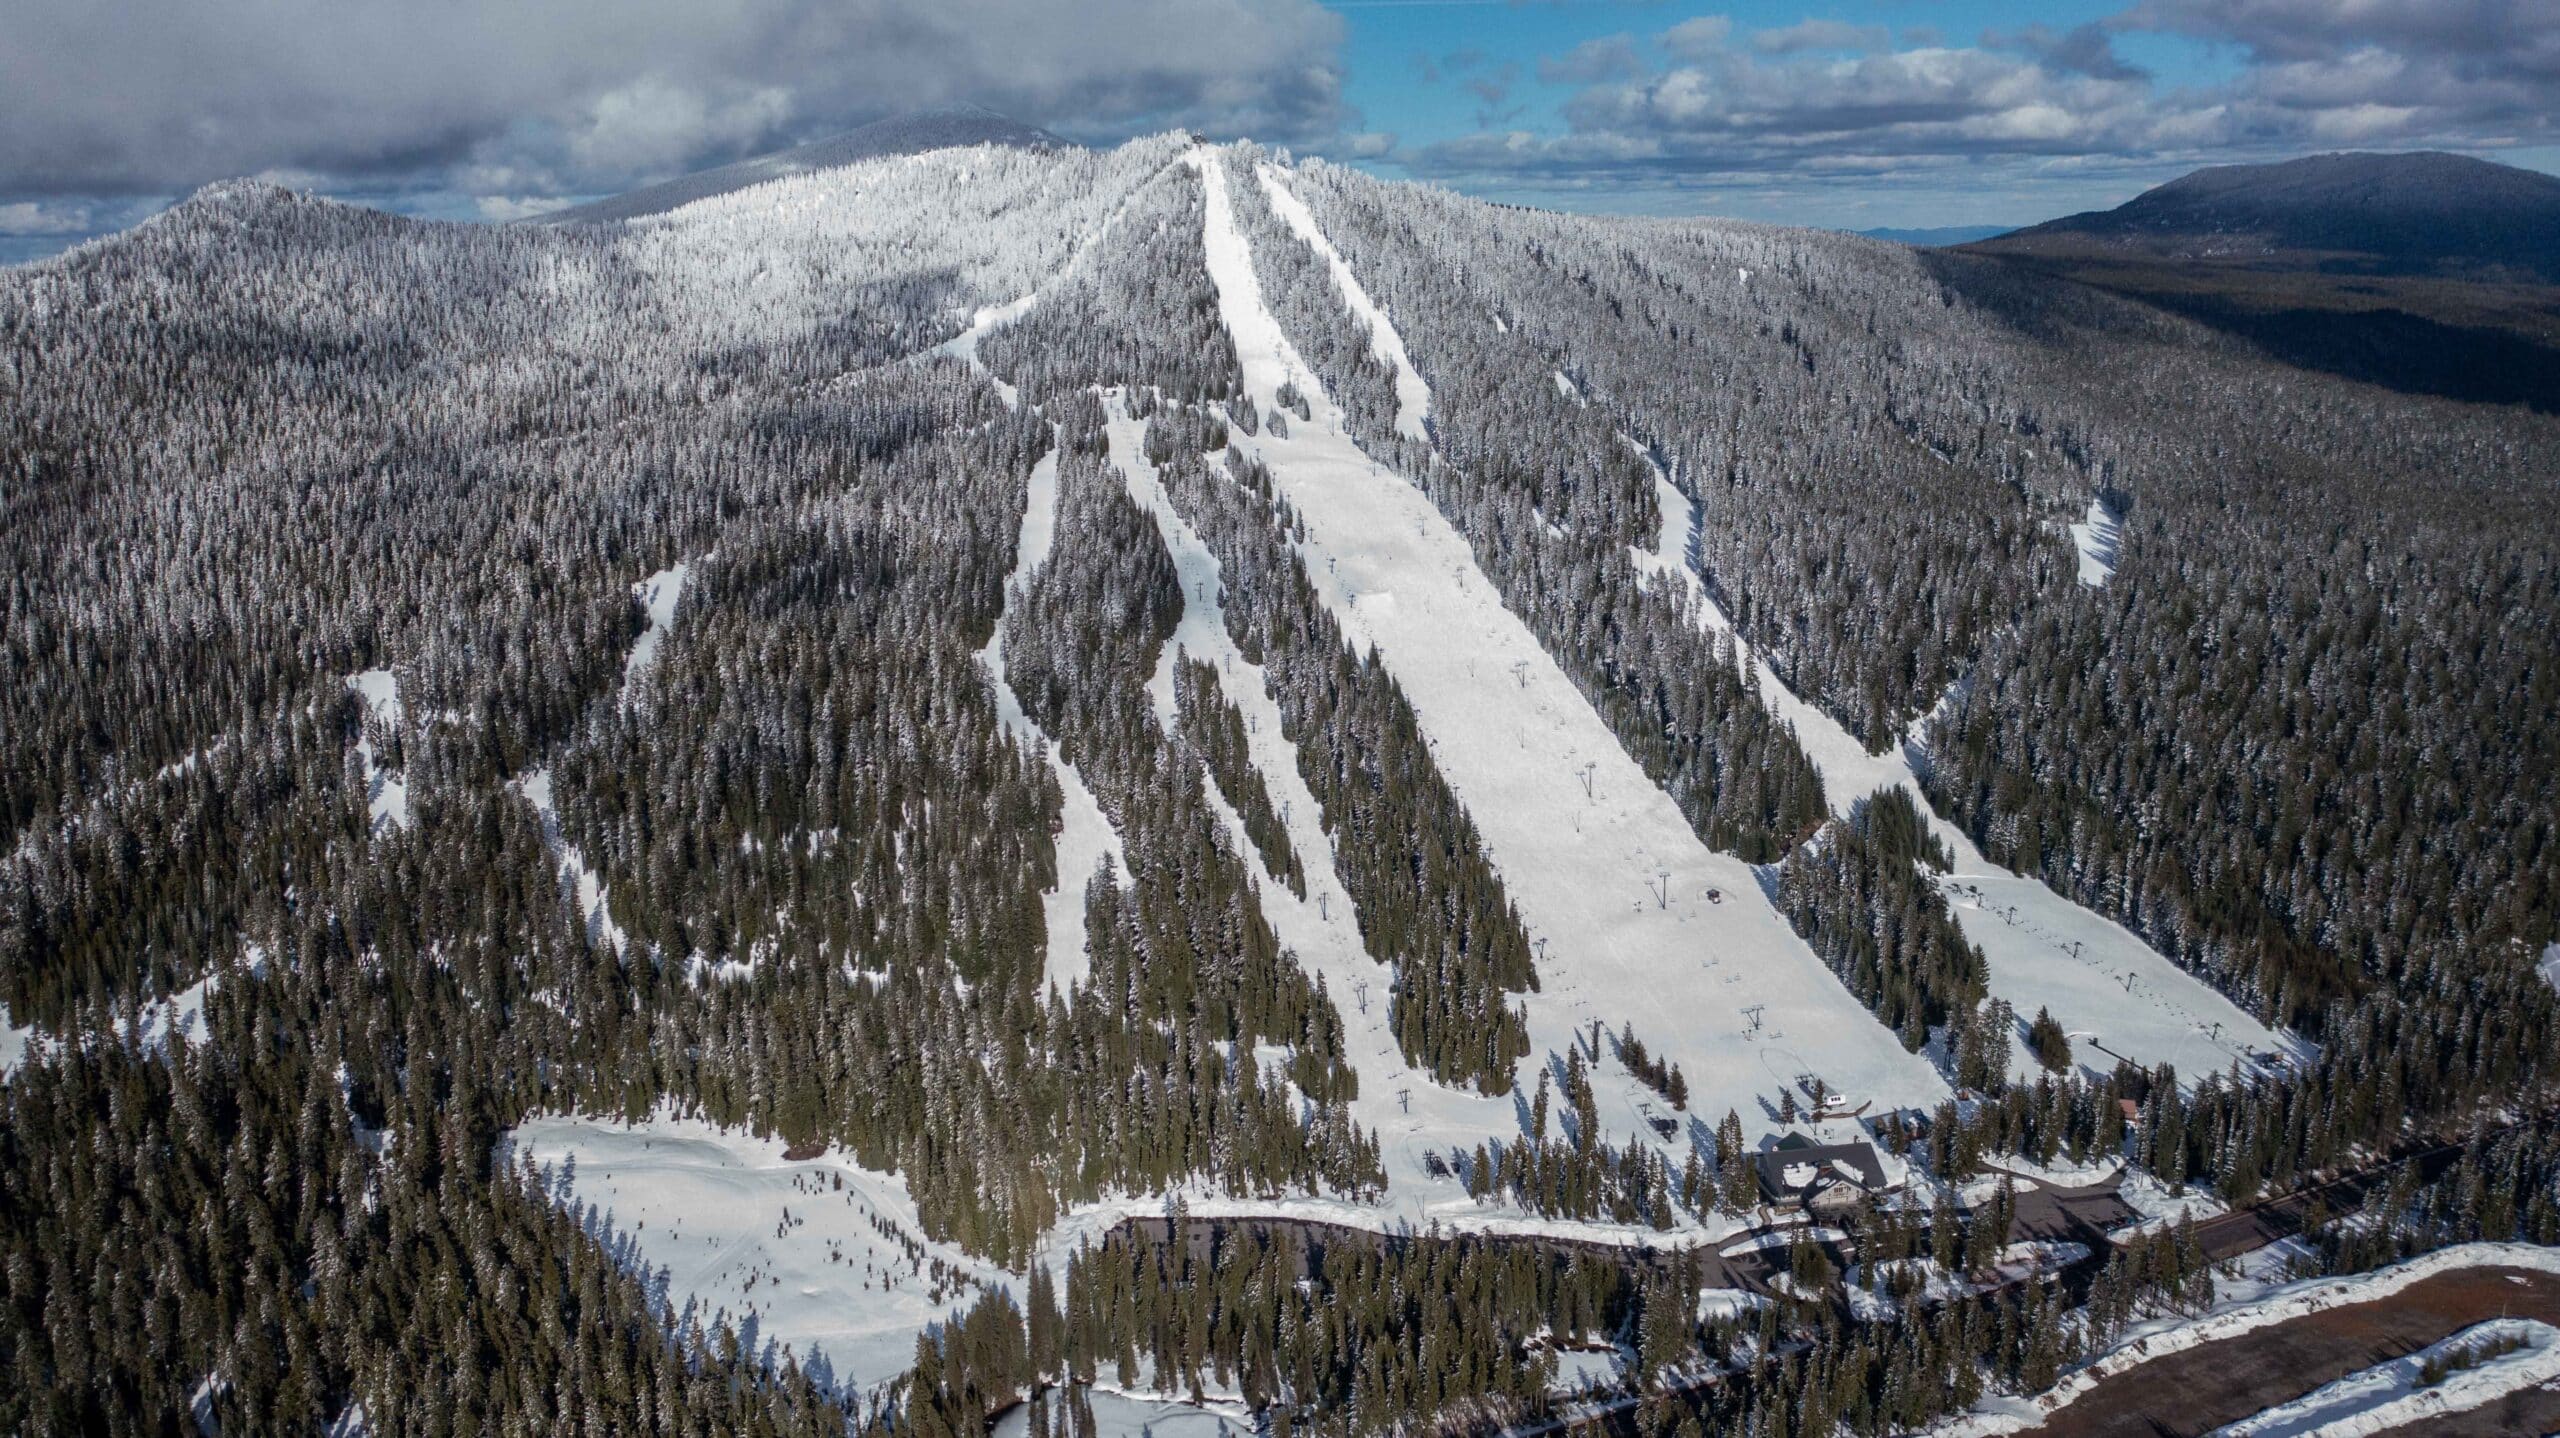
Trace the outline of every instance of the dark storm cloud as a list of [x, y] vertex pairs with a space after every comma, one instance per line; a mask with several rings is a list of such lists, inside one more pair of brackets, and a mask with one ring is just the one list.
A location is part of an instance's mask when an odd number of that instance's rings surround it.
[[436, 185], [476, 194], [554, 194], [598, 191], [848, 126], [889, 112], [964, 99], [1093, 135], [1175, 124], [1286, 141], [1322, 140], [1342, 128], [1339, 19], [1304, 0], [783, 0], [41, 0], [15, 11], [0, 56], [0, 196], [171, 190], [230, 175], [276, 171], [324, 182]]

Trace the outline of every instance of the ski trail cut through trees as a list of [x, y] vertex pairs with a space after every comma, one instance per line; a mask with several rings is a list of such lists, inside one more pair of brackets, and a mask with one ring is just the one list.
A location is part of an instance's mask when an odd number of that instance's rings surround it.
[[[1282, 383], [1294, 383], [1316, 408], [1286, 439], [1229, 437], [1264, 461], [1307, 529], [1301, 551], [1320, 596], [1354, 640], [1374, 646], [1414, 707], [1444, 774], [1471, 814], [1541, 954], [1542, 992], [1525, 996], [1533, 1051], [1516, 1076], [1534, 1089], [1537, 1065], [1588, 1039], [1590, 1024], [1631, 1022], [1647, 1045], [1685, 1071], [1695, 1119], [1737, 1110], [1750, 1130], [1769, 1131], [1780, 1090], [1811, 1074], [1854, 1102], [1932, 1105], [1948, 1093], [1939, 1075], [1893, 1040], [1782, 920], [1747, 864], [1704, 846], [1670, 798], [1650, 781], [1477, 567], [1470, 547], [1426, 496], [1365, 456], [1344, 432], [1340, 414], [1266, 306], [1217, 161], [1206, 149], [1193, 152], [1207, 187], [1205, 246], [1209, 271], [1252, 398], [1268, 407]], [[1682, 1122], [1611, 1060], [1595, 1072], [1604, 1128], [1653, 1140], [1645, 1105]], [[1676, 1164], [1687, 1156], [1687, 1135], [1662, 1146]]]
[[1509, 1137], [1516, 1129], [1513, 1101], [1446, 1087], [1406, 1062], [1389, 1021], [1393, 971], [1366, 951], [1352, 897], [1340, 880], [1321, 805], [1308, 787], [1262, 667], [1245, 660], [1225, 623], [1220, 563], [1166, 491], [1144, 450], [1145, 422], [1130, 418], [1116, 396], [1109, 405], [1108, 445], [1133, 500], [1151, 515], [1181, 579], [1185, 610], [1149, 687], [1168, 733], [1175, 732], [1173, 674], [1180, 651], [1217, 668], [1220, 688], [1246, 719], [1248, 750], [1307, 875], [1303, 900], [1266, 870], [1234, 810], [1207, 780], [1232, 842], [1256, 876], [1261, 908], [1276, 935], [1305, 971], [1322, 982], [1342, 1017], [1345, 1056], [1359, 1074], [1359, 1094], [1350, 1106], [1353, 1120], [1378, 1137], [1389, 1189], [1377, 1207], [1423, 1226], [1434, 1217], [1466, 1223], [1468, 1213], [1497, 1211], [1473, 1201], [1456, 1175], [1430, 1176], [1424, 1155]]
[[[2145, 1065], [2172, 1062], [2186, 1084], [2256, 1054], [2304, 1053], [2302, 1039], [2272, 1032], [2236, 1004], [2120, 925], [2072, 902], [2036, 879], [2011, 872], [1990, 861], [1963, 831], [1936, 814], [1915, 774], [1926, 717], [1914, 723], [1901, 741], [1881, 755], [1872, 754], [1829, 713], [1800, 698], [1738, 632], [1705, 588], [1694, 559], [1698, 506], [1672, 482], [1650, 451], [1630, 440], [1651, 468], [1663, 526], [1653, 552], [1632, 555], [1640, 572], [1681, 582], [1700, 625], [1728, 633], [1755, 670], [1764, 704], [1794, 727], [1800, 745], [1820, 772], [1831, 811], [1844, 816], [1865, 797], [1898, 786], [1908, 790], [1956, 861], [1949, 875], [1928, 875], [1948, 900], [1963, 931], [1986, 955], [1991, 993], [2009, 1001], [2022, 1020], [2047, 1009], [2071, 1036], [2075, 1064], [2102, 1074], [2112, 1070], [2119, 1055]], [[2022, 1040], [2013, 1035], [2013, 1073], [2034, 1071]]]
[[1427, 419], [1431, 402], [1431, 392], [1413, 364], [1398, 332], [1327, 238], [1315, 218], [1272, 165], [1266, 162], [1256, 165], [1256, 175], [1276, 215], [1324, 260], [1355, 318], [1370, 327], [1373, 353], [1393, 370], [1398, 404], [1397, 431], [1407, 439], [1428, 443]]
[[680, 562], [633, 585], [634, 599], [644, 606], [647, 624], [627, 655], [621, 693], [622, 701], [629, 703], [635, 683], [655, 666], [658, 649], [672, 626], [681, 597], [689, 579], [690, 562]]
[[1125, 887], [1130, 880], [1121, 838], [1061, 746], [1029, 717], [1007, 679], [1004, 643], [1014, 597], [1025, 590], [1052, 552], [1056, 525], [1058, 452], [1054, 442], [1030, 474], [1025, 510], [1018, 535], [1015, 565], [1006, 582], [1006, 605], [978, 659], [989, 680], [1003, 727], [1019, 742], [1045, 755], [1062, 794], [1062, 828], [1055, 841], [1056, 882], [1042, 895], [1046, 932], [1044, 980], [1069, 998], [1091, 972], [1085, 898], [1090, 881], [1106, 863], [1114, 880]]
[[[369, 731], [359, 733], [357, 748], [364, 773], [369, 820], [374, 834], [383, 834], [393, 828], [406, 828], [413, 822], [404, 771], [383, 766]], [[375, 668], [348, 677], [347, 684], [364, 704], [369, 721], [396, 735], [403, 730], [405, 712], [396, 675], [389, 669]]]

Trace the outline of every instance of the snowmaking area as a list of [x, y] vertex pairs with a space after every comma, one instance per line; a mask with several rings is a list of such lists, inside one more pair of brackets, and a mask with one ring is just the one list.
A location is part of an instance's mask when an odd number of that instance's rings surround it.
[[786, 1159], [783, 1144], [662, 1112], [635, 1126], [591, 1118], [546, 1117], [530, 1120], [511, 1134], [500, 1157], [512, 1166], [529, 1158], [546, 1176], [550, 1192], [617, 1255], [650, 1278], [681, 1316], [732, 1321], [746, 1347], [777, 1363], [786, 1348], [812, 1375], [844, 1392], [870, 1392], [913, 1366], [917, 1335], [972, 1306], [986, 1288], [1011, 1286], [1009, 1275], [950, 1246], [928, 1241], [903, 1178], [859, 1167], [837, 1152], [806, 1160]]
[[[1667, 795], [1652, 783], [1476, 565], [1471, 549], [1425, 494], [1365, 456], [1266, 304], [1215, 157], [1193, 152], [1207, 188], [1205, 247], [1223, 318], [1256, 404], [1276, 407], [1278, 388], [1293, 381], [1314, 407], [1312, 422], [1291, 425], [1288, 438], [1233, 436], [1230, 441], [1265, 462], [1306, 529], [1300, 550], [1320, 595], [1354, 641], [1374, 645], [1414, 707], [1443, 772], [1470, 812], [1535, 942], [1543, 991], [1525, 996], [1533, 1049], [1519, 1077], [1533, 1087], [1537, 1063], [1561, 1059], [1594, 1023], [1632, 1023], [1652, 1052], [1681, 1066], [1692, 1094], [1689, 1123], [1736, 1109], [1749, 1132], [1770, 1131], [1781, 1091], [1812, 1075], [1853, 1105], [1934, 1105], [1948, 1089], [1924, 1060], [1904, 1052], [1784, 923], [1747, 864], [1704, 846]], [[1611, 1131], [1651, 1135], [1645, 1105], [1665, 1106], [1612, 1061], [1593, 1075]], [[1390, 1142], [1418, 1125], [1404, 1119], [1384, 1131]]]
[[[1671, 481], [1650, 451], [1643, 451], [1653, 472], [1663, 524], [1653, 552], [1633, 555], [1640, 571], [1683, 584], [1701, 625], [1727, 635], [1754, 666], [1763, 702], [1794, 727], [1799, 743], [1820, 772], [1831, 811], [1844, 816], [1868, 796], [1899, 785], [1908, 791], [1955, 862], [1950, 872], [1932, 876], [1966, 935], [1986, 955], [1991, 993], [2009, 1001], [2022, 1023], [2044, 1008], [2066, 1028], [2078, 1066], [2102, 1076], [2122, 1057], [2146, 1066], [2171, 1062], [2185, 1082], [2266, 1056], [2302, 1056], [2307, 1048], [2297, 1036], [2277, 1033], [2117, 923], [2074, 903], [2036, 879], [2009, 871], [1988, 859], [1961, 829], [1935, 813], [1915, 773], [1926, 757], [1917, 737], [1928, 721], [1916, 721], [1897, 744], [1876, 755], [1827, 712], [1798, 696], [1737, 631], [1705, 588], [1696, 562], [1697, 505]], [[2032, 1064], [2021, 1033], [2013, 1035], [2013, 1072]]]

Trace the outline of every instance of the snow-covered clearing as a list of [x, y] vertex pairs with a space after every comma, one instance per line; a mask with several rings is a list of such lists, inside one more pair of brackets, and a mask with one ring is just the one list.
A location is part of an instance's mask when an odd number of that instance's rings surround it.
[[[2212, 1438], [2333, 1438], [2386, 1433], [2417, 1421], [2478, 1408], [2523, 1388], [2560, 1380], [2560, 1329], [2532, 1319], [2501, 1319], [2479, 1323], [2420, 1351], [2340, 1378], [2304, 1396], [2218, 1430]], [[2473, 1352], [2507, 1341], [2521, 1345], [2516, 1350], [2456, 1372], [2431, 1387], [2421, 1387], [2422, 1368], [2429, 1360]]]
[[1018, 742], [1046, 756], [1062, 792], [1062, 829], [1055, 841], [1057, 882], [1042, 895], [1046, 935], [1044, 977], [1064, 995], [1071, 995], [1091, 971], [1085, 899], [1089, 882], [1107, 862], [1117, 883], [1130, 882], [1122, 840], [1074, 765], [1064, 757], [1060, 743], [1048, 737], [1026, 713], [1006, 676], [1004, 641], [1013, 596], [1025, 589], [1049, 556], [1055, 539], [1058, 459], [1054, 446], [1033, 468], [1013, 566], [1006, 584], [1007, 612], [1000, 616], [979, 659], [988, 676], [1002, 723]]
[[1430, 391], [1408, 356], [1400, 335], [1333, 246], [1303, 202], [1292, 192], [1277, 169], [1267, 162], [1256, 165], [1256, 175], [1274, 211], [1292, 231], [1326, 262], [1354, 317], [1371, 328], [1373, 353], [1393, 370], [1398, 403], [1397, 431], [1410, 440], [1427, 441]]
[[2387, 1299], [2425, 1279], [2470, 1268], [2503, 1268], [2560, 1274], [2560, 1250], [2519, 1243], [2472, 1243], [2447, 1247], [2384, 1269], [2351, 1276], [2303, 1280], [2197, 1318], [2163, 1320], [2130, 1328], [2114, 1347], [2032, 1400], [1992, 1399], [1975, 1411], [1930, 1430], [1938, 1438], [1988, 1438], [2030, 1430], [2108, 1378], [2136, 1369], [2145, 1362], [2335, 1308]]
[[[1209, 1400], [1206, 1404], [1128, 1393], [1097, 1385], [1085, 1394], [1094, 1419], [1094, 1438], [1239, 1438], [1257, 1431], [1254, 1419], [1241, 1401]], [[994, 1424], [991, 1438], [1027, 1438], [1030, 1410], [1027, 1404], [1011, 1409]], [[1052, 1422], [1061, 1419], [1065, 1412], [1063, 1394], [1051, 1395]]]
[[17, 1025], [10, 1018], [5, 1005], [0, 1005], [0, 1080], [5, 1080], [23, 1061], [29, 1045], [37, 1033], [33, 1025]]
[[660, 644], [672, 626], [680, 599], [689, 577], [690, 562], [680, 562], [635, 584], [633, 590], [634, 598], [644, 606], [647, 622], [644, 632], [635, 640], [627, 657], [621, 693], [627, 703], [635, 683], [653, 667]]
[[[1414, 706], [1444, 773], [1473, 816], [1530, 932], [1540, 941], [1543, 991], [1525, 998], [1534, 1051], [1519, 1075], [1532, 1085], [1538, 1062], [1563, 1056], [1592, 1022], [1631, 1022], [1651, 1049], [1684, 1069], [1693, 1098], [1691, 1119], [1737, 1109], [1749, 1130], [1768, 1132], [1781, 1088], [1814, 1073], [1837, 1093], [1886, 1105], [1933, 1104], [1948, 1091], [1936, 1073], [1893, 1041], [1783, 922], [1747, 864], [1706, 848], [1478, 569], [1469, 546], [1425, 495], [1370, 460], [1345, 434], [1339, 412], [1292, 348], [1264, 301], [1218, 165], [1193, 152], [1208, 187], [1205, 243], [1209, 270], [1251, 394], [1264, 405], [1292, 380], [1316, 408], [1286, 439], [1230, 437], [1263, 460], [1307, 528], [1302, 550], [1319, 594], [1355, 640], [1374, 645]], [[1653, 1097], [1610, 1061], [1595, 1074], [1605, 1124], [1652, 1135], [1634, 1116]]]
[[786, 1159], [780, 1142], [661, 1113], [636, 1126], [574, 1116], [533, 1118], [502, 1141], [502, 1158], [513, 1165], [527, 1156], [551, 1174], [554, 1199], [582, 1210], [588, 1227], [653, 1277], [676, 1309], [735, 1322], [747, 1347], [777, 1361], [783, 1347], [843, 1391], [870, 1391], [911, 1367], [919, 1332], [974, 1305], [984, 1287], [1010, 1287], [1009, 1276], [947, 1245], [928, 1241], [903, 1178], [862, 1168], [836, 1152], [804, 1161]]
[[2103, 587], [2114, 572], [2121, 552], [2121, 517], [2100, 498], [2093, 496], [2085, 519], [2068, 527], [2078, 555], [2078, 579], [2081, 584], [2092, 587]]
[[[393, 826], [405, 828], [412, 822], [404, 773], [381, 766], [370, 733], [360, 733], [356, 744], [365, 774], [369, 817], [377, 833]], [[346, 684], [361, 698], [371, 719], [396, 733], [403, 726], [404, 710], [395, 673], [378, 667], [350, 676]]]
[[[1899, 785], [1910, 792], [1955, 860], [1952, 872], [1935, 878], [1965, 933], [1986, 954], [1992, 992], [2009, 1001], [2022, 1021], [2048, 1009], [2070, 1034], [2077, 1063], [2098, 1073], [2110, 1071], [2121, 1054], [2147, 1066], [2169, 1061], [2188, 1082], [2259, 1054], [2299, 1053], [2300, 1040], [2276, 1033], [2121, 926], [2060, 896], [2039, 880], [2012, 873], [1989, 860], [1961, 829], [1934, 814], [1916, 777], [1918, 722], [1902, 742], [1874, 755], [1827, 712], [1799, 697], [1738, 633], [1704, 588], [1693, 557], [1698, 510], [1648, 453], [1663, 526], [1653, 549], [1633, 554], [1640, 569], [1653, 576], [1673, 575], [1685, 588], [1701, 625], [1728, 634], [1755, 667], [1764, 703], [1794, 727], [1800, 744], [1821, 773], [1831, 809], [1842, 816], [1871, 794]], [[2030, 1063], [2021, 1032], [2013, 1043], [2013, 1067]]]

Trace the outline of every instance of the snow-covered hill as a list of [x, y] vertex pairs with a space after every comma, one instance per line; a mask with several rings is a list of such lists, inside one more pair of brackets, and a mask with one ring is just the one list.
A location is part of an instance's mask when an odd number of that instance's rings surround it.
[[[118, 1380], [255, 1430], [280, 1400], [267, 1351], [318, 1351], [319, 1414], [396, 1420], [412, 1394], [531, 1430], [521, 1365], [597, 1362], [585, 1316], [678, 1339], [611, 1350], [669, 1403], [940, 1404], [977, 1422], [1065, 1360], [1008, 1357], [1064, 1302], [1107, 1389], [1161, 1379], [1207, 1422], [1276, 1403], [1266, 1354], [1140, 1352], [1141, 1246], [1180, 1214], [1219, 1220], [1219, 1263], [1144, 1300], [1242, 1293], [1201, 1343], [1304, 1299], [1344, 1326], [1374, 1319], [1328, 1265], [1399, 1262], [1454, 1237], [1451, 1262], [1551, 1263], [1532, 1281], [1397, 1277], [1416, 1354], [1287, 1353], [1330, 1398], [1468, 1364], [1480, 1385], [1381, 1420], [1419, 1425], [1460, 1402], [1544, 1403], [1560, 1382], [1835, 1340], [1759, 1294], [1824, 1286], [1853, 1242], [1948, 1303], [2008, 1253], [2082, 1254], [2124, 1168], [2144, 1195], [2204, 1183], [2231, 1206], [2537, 1084], [2551, 1033], [2548, 746], [2514, 725], [2546, 696], [2554, 574], [2532, 516], [2554, 436], [2530, 414], [2396, 415], [2091, 298], [1852, 236], [1514, 211], [1178, 133], [1087, 151], [977, 115], [941, 115], [675, 183], [545, 227], [418, 224], [252, 185], [214, 187], [130, 235], [0, 278], [0, 370], [22, 419], [0, 441], [0, 1082], [61, 1154], [181, 1153], [147, 1180], [0, 1155], [0, 1185], [31, 1212], [104, 1192], [188, 1249], [172, 1274], [254, 1269], [251, 1311], [328, 1312], [321, 1336], [197, 1343], [243, 1307], [235, 1283], [170, 1325], [185, 1392]], [[54, 1225], [0, 1256], [0, 1317], [85, 1291]], [[443, 1388], [395, 1360], [478, 1322], [511, 1356]], [[1808, 1171], [1836, 1185], [1819, 1229], [1778, 1199], [1778, 1144], [1840, 1146]], [[1854, 1300], [1860, 1326], [1894, 1322], [1907, 1293], [1880, 1282]]]

